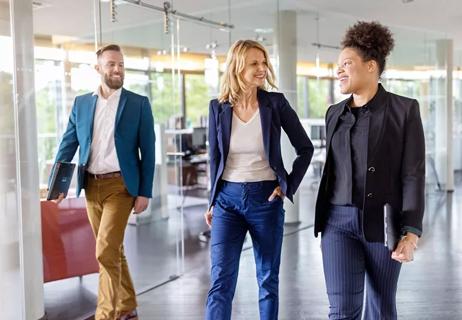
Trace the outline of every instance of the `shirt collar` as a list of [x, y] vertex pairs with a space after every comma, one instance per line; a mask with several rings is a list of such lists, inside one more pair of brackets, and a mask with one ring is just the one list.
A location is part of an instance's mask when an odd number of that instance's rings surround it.
[[[368, 110], [374, 112], [384, 104], [385, 104], [386, 100], [386, 91], [383, 87], [381, 83], [378, 84], [378, 89], [374, 97], [362, 107], [367, 109], [364, 110]], [[347, 112], [350, 110], [350, 106], [353, 98], [353, 95], [351, 95], [345, 104], [343, 112]]]
[[[107, 99], [108, 100], [112, 98], [115, 98], [120, 97], [122, 89], [122, 87], [121, 87], [111, 94]], [[101, 87], [100, 84], [94, 92], [93, 92], [92, 96], [98, 96], [98, 98], [104, 99], [100, 91]]]

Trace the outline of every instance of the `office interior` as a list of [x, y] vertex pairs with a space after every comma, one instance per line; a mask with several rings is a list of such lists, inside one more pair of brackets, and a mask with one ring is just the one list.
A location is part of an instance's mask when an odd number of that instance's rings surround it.
[[[125, 88], [148, 97], [151, 102], [156, 134], [156, 168], [152, 199], [146, 211], [130, 218], [125, 237], [125, 250], [140, 303], [140, 314], [143, 319], [202, 319], [208, 285], [209, 247], [203, 215], [208, 205], [209, 180], [207, 146], [208, 101], [217, 96], [227, 50], [236, 39], [255, 39], [268, 49], [277, 74], [278, 90], [284, 93], [299, 116], [315, 147], [314, 157], [293, 205], [285, 202], [286, 220], [281, 279], [281, 319], [325, 319], [328, 311], [318, 240], [314, 238], [312, 229], [315, 197], [325, 159], [325, 138], [324, 115], [328, 106], [347, 98], [339, 92], [335, 71], [341, 38], [346, 28], [359, 20], [376, 20], [390, 27], [396, 43], [381, 81], [388, 91], [419, 100], [426, 141], [426, 184], [427, 204], [424, 235], [415, 262], [404, 268], [398, 296], [398, 312], [405, 319], [448, 319], [462, 312], [462, 279], [457, 269], [462, 265], [462, 247], [456, 238], [462, 224], [457, 208], [461, 202], [462, 138], [462, 1], [401, 0], [379, 1], [353, 0], [178, 0], [170, 1], [146, 0], [0, 0], [0, 209], [0, 275], [1, 279], [0, 308], [4, 319], [91, 319], [95, 309], [97, 288], [97, 265], [94, 257], [93, 240], [86, 216], [84, 197], [75, 198], [75, 178], [68, 197], [60, 206], [45, 200], [48, 178], [58, 144], [66, 126], [75, 95], [97, 90], [99, 79], [93, 68], [96, 48], [109, 43], [120, 44], [125, 54]], [[234, 305], [233, 319], [258, 319], [257, 296], [250, 242], [248, 238], [242, 255], [240, 279]], [[282, 141], [286, 165], [293, 155], [288, 139]]]

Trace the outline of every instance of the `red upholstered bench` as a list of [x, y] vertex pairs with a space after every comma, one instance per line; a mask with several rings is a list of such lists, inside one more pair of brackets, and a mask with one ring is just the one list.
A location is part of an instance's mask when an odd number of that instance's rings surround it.
[[95, 240], [87, 216], [84, 198], [70, 198], [64, 200], [58, 205], [50, 201], [41, 201], [42, 241], [44, 276], [44, 282], [46, 282], [90, 274], [98, 272], [98, 264], [95, 257]]

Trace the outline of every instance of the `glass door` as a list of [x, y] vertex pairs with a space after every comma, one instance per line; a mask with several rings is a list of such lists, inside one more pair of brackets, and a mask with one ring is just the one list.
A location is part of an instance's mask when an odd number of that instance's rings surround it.
[[[185, 17], [180, 13], [172, 16], [173, 25], [175, 36], [174, 50], [175, 54], [175, 78], [178, 82], [178, 94], [179, 108], [182, 122], [177, 122], [176, 127], [171, 129], [170, 133], [177, 137], [178, 145], [182, 147], [175, 156], [180, 166], [181, 175], [177, 193], [181, 199], [184, 220], [183, 229], [185, 249], [184, 265], [186, 270], [204, 268], [204, 263], [208, 266], [208, 259], [204, 260], [204, 251], [208, 251], [209, 229], [204, 220], [203, 216], [207, 209], [210, 186], [210, 179], [207, 147], [208, 117], [209, 100], [218, 97], [220, 66], [224, 61], [224, 55], [229, 48], [230, 34], [229, 30], [226, 26], [220, 27], [213, 22], [218, 21], [227, 21], [227, 9], [220, 16], [209, 14], [203, 16], [191, 16]], [[196, 303], [202, 305], [202, 296], [198, 294]], [[225, 9], [228, 4], [221, 0], [222, 4]]]
[[124, 88], [149, 98], [155, 123], [156, 141], [156, 155], [155, 176], [153, 186], [153, 197], [147, 210], [141, 214], [130, 217], [125, 237], [125, 251], [136, 290], [140, 293], [176, 278], [183, 273], [183, 238], [182, 191], [181, 134], [175, 130], [184, 122], [180, 108], [179, 87], [175, 48], [177, 42], [176, 33], [171, 30], [174, 23], [157, 10], [128, 1], [100, 2], [100, 21], [95, 36], [100, 46], [115, 43], [122, 47], [125, 59], [125, 79]]
[[[67, 125], [69, 115], [75, 96], [95, 91], [99, 83], [99, 76], [94, 69], [96, 49], [106, 44], [119, 44], [123, 50], [125, 62], [125, 75], [124, 88], [149, 98], [155, 123], [156, 143], [155, 177], [153, 183], [153, 197], [147, 210], [141, 214], [131, 216], [126, 230], [124, 245], [131, 275], [138, 294], [177, 278], [183, 273], [183, 219], [181, 134], [174, 130], [183, 123], [175, 49], [177, 41], [173, 20], [166, 21], [163, 13], [130, 1], [81, 0], [77, 6], [72, 0], [62, 0], [51, 6], [34, 7], [35, 77], [40, 177], [41, 189], [46, 195], [46, 184], [58, 144]], [[74, 319], [91, 316], [95, 309], [98, 281], [96, 261], [90, 273], [78, 274], [81, 268], [78, 263], [69, 263], [67, 246], [82, 248], [79, 252], [73, 251], [73, 255], [89, 254], [88, 262], [95, 255], [81, 243], [93, 237], [86, 215], [85, 202], [82, 196], [76, 200], [70, 190], [70, 195], [55, 211], [56, 215], [47, 213], [46, 217], [57, 217], [43, 233], [54, 244], [59, 243], [63, 256], [50, 255], [56, 260], [51, 261], [44, 244], [44, 262], [46, 270], [62, 272], [58, 277], [49, 277], [45, 270], [45, 309], [50, 319]], [[62, 242], [49, 237], [56, 234]], [[66, 26], [57, 31], [56, 25]], [[65, 297], [67, 302], [64, 306], [61, 300]]]

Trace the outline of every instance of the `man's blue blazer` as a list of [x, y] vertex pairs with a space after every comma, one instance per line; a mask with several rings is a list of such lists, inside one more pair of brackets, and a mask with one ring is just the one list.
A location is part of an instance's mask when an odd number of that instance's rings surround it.
[[[150, 104], [147, 97], [139, 95], [127, 90], [122, 90], [116, 116], [114, 135], [116, 151], [123, 179], [128, 192], [133, 196], [142, 196], [151, 198], [155, 164], [155, 142], [154, 123]], [[93, 121], [98, 96], [90, 93], [76, 97], [69, 119], [68, 125], [58, 149], [55, 162], [60, 161], [70, 162], [73, 158], [78, 146], [79, 148], [77, 196], [79, 196], [82, 188], [85, 188], [85, 174], [89, 159], [93, 132]]]
[[[289, 200], [293, 201], [293, 197], [310, 163], [314, 149], [312, 144], [300, 122], [298, 117], [282, 93], [270, 92], [259, 89], [257, 95], [259, 106], [265, 153], [271, 167], [275, 173], [282, 191]], [[232, 121], [232, 106], [228, 103], [219, 103], [217, 99], [210, 101], [209, 112], [209, 149], [211, 181], [210, 205], [213, 205], [218, 189], [218, 185], [224, 170], [229, 150]], [[295, 149], [297, 155], [293, 163], [290, 174], [285, 170], [281, 154], [281, 128], [286, 132], [291, 143]]]

